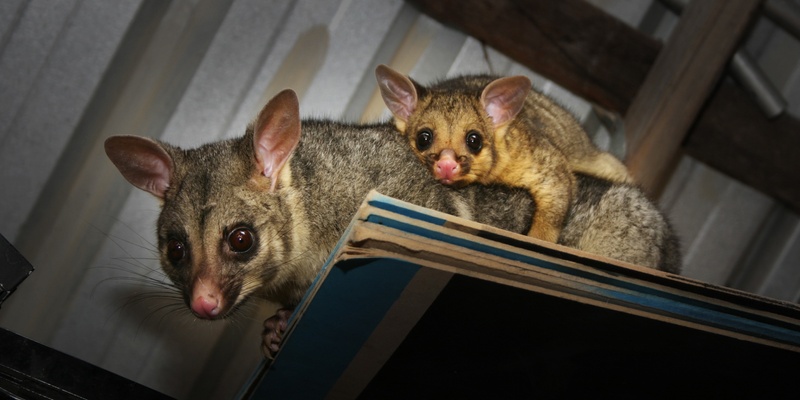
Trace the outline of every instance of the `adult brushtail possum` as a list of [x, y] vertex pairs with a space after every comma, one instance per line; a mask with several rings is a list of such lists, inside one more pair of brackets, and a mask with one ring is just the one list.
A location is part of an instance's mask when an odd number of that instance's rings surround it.
[[[212, 319], [225, 318], [249, 297], [259, 296], [287, 308], [265, 323], [264, 351], [269, 355], [275, 352], [291, 308], [297, 305], [368, 192], [372, 189], [409, 202], [517, 232], [528, 231], [534, 206], [527, 192], [504, 187], [477, 185], [456, 189], [439, 184], [429, 175], [389, 124], [359, 125], [317, 120], [302, 120], [302, 136], [297, 96], [288, 89], [271, 98], [242, 137], [206, 144], [193, 149], [184, 149], [139, 136], [111, 136], [105, 143], [106, 153], [125, 178], [135, 186], [161, 199], [161, 212], [157, 222], [157, 241], [162, 267], [197, 318]], [[575, 207], [576, 235], [568, 244], [582, 247], [587, 233], [607, 229], [594, 221], [611, 221], [614, 226], [621, 226], [632, 219], [652, 218], [660, 223], [612, 233], [618, 236], [604, 249], [602, 242], [589, 246], [599, 253], [648, 266], [670, 270], [671, 259], [655, 249], [670, 248], [671, 234], [660, 215], [635, 188], [608, 184], [588, 178], [585, 207]], [[612, 188], [624, 194], [607, 198]], [[637, 245], [619, 247], [627, 241]], [[624, 254], [623, 248], [630, 248], [632, 254]], [[576, 204], [582, 204], [579, 190]], [[627, 196], [620, 204], [614, 203]]]
[[498, 183], [528, 190], [536, 202], [537, 210], [529, 235], [540, 239], [557, 242], [575, 192], [575, 172], [621, 183], [630, 182], [626, 167], [610, 154], [598, 149], [572, 115], [545, 96], [531, 90], [531, 81], [523, 76], [500, 78], [485, 76], [464, 76], [447, 80], [425, 87], [384, 65], [376, 67], [376, 76], [384, 102], [393, 114], [396, 127], [404, 135], [419, 158], [429, 169], [433, 176], [443, 184], [464, 185], [475, 182], [485, 184]]

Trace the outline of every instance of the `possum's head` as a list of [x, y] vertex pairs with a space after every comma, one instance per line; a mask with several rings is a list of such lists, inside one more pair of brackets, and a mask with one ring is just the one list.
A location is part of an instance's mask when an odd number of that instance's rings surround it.
[[476, 88], [469, 84], [459, 85], [456, 80], [442, 87], [425, 88], [407, 77], [381, 64], [375, 71], [383, 100], [393, 115], [395, 126], [407, 139], [418, 158], [425, 164], [436, 179], [445, 184], [462, 185], [478, 181], [489, 174], [496, 161], [493, 149], [495, 142], [502, 139], [509, 125], [521, 110], [531, 86], [530, 79], [519, 76], [496, 79], [484, 87]]
[[280, 191], [282, 169], [298, 142], [300, 133], [299, 113], [296, 96], [290, 91], [284, 91], [271, 100], [260, 113], [253, 127], [241, 138], [212, 143], [193, 149], [185, 150], [146, 138], [134, 136], [117, 136], [107, 139], [105, 145], [106, 153], [125, 178], [133, 185], [156, 196], [163, 204], [157, 227], [158, 244], [161, 264], [165, 272], [182, 293], [187, 305], [197, 317], [208, 319], [224, 318], [250, 295], [280, 286], [289, 277], [283, 267], [290, 256], [291, 244], [286, 231], [290, 216], [275, 192]]

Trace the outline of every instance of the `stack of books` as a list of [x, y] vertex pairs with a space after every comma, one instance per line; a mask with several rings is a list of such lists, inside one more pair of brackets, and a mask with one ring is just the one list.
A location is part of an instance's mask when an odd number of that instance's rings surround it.
[[609, 259], [490, 227], [413, 205], [374, 192], [369, 195], [292, 317], [278, 356], [259, 370], [240, 398], [527, 398], [619, 395], [641, 398], [679, 398], [712, 390], [716, 397], [797, 397], [795, 381], [800, 374], [800, 306]]

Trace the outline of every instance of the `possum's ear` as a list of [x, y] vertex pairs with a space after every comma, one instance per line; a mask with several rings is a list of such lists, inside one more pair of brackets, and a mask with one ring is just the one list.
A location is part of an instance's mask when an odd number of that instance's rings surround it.
[[262, 174], [271, 179], [271, 191], [275, 190], [280, 171], [299, 143], [301, 127], [299, 112], [299, 101], [294, 91], [288, 89], [279, 93], [266, 104], [257, 117], [254, 129], [254, 148], [257, 165]]
[[174, 167], [174, 163], [172, 158], [160, 143], [148, 138], [136, 136], [113, 136], [106, 139], [104, 146], [106, 154], [123, 176], [127, 180], [134, 186], [150, 193], [162, 200], [169, 185]]
[[487, 113], [492, 119], [495, 126], [501, 126], [511, 121], [521, 111], [531, 87], [531, 82], [527, 77], [521, 76], [514, 76], [495, 80], [486, 86], [481, 96], [481, 103]]
[[413, 82], [409, 78], [398, 72], [384, 65], [379, 65], [376, 69], [375, 73], [382, 97], [386, 105], [395, 117], [405, 123], [416, 108], [418, 98], [416, 89]]

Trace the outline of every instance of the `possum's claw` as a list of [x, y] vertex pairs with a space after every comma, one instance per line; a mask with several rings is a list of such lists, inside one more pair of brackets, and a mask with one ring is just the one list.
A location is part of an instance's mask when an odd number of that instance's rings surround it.
[[265, 320], [262, 335], [263, 339], [262, 344], [262, 351], [267, 359], [274, 359], [279, 349], [283, 335], [287, 328], [289, 319], [294, 309], [283, 308], [278, 310], [275, 315]]

